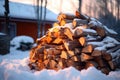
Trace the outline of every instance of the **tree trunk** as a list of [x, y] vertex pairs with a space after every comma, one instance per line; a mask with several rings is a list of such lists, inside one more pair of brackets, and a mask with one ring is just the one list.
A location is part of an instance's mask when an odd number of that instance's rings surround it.
[[9, 1], [7, 0], [5, 0], [5, 10], [4, 15], [5, 13], [5, 33], [8, 34], [9, 34], [9, 15], [8, 17], [9, 13]]
[[81, 12], [82, 4], [82, 0], [79, 0], [79, 7], [78, 11]]

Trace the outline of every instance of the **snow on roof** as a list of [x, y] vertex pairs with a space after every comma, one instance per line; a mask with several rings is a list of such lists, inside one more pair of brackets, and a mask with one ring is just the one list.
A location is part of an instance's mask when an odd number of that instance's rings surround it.
[[0, 1], [0, 15], [4, 15], [4, 10], [5, 12], [4, 8], [3, 3], [4, 5], [4, 1]]
[[[52, 0], [48, 0], [47, 4], [46, 15], [46, 20], [53, 21], [57, 21], [57, 17], [60, 12], [66, 13], [69, 14], [74, 14], [74, 12], [78, 9], [78, 5], [75, 4], [78, 3], [78, 0], [73, 0], [67, 1], [69, 0], [64, 0], [64, 3], [63, 0], [58, 0], [56, 1]], [[20, 18], [35, 19], [37, 19], [35, 6], [36, 5], [34, 0], [29, 0], [31, 1], [26, 0], [25, 2], [22, 0], [23, 1], [14, 0], [10, 0], [9, 3], [10, 8], [10, 12], [9, 16], [11, 17]], [[3, 16], [4, 14], [5, 8], [4, 10], [3, 4], [4, 6], [4, 1], [0, 1], [0, 10], [1, 8], [0, 13], [0, 15]], [[44, 4], [43, 6], [43, 13], [44, 14], [44, 9], [45, 11]], [[45, 16], [43, 15], [42, 14], [42, 18], [44, 19], [43, 17]]]
[[[9, 16], [12, 17], [18, 18], [22, 18], [26, 19], [24, 18], [31, 19], [37, 19], [37, 16], [35, 15], [37, 15], [35, 11], [35, 9], [36, 11], [35, 6], [31, 5], [18, 3], [14, 2], [10, 2], [9, 4], [10, 8], [10, 12]], [[56, 21], [57, 19], [57, 14], [56, 14], [53, 12], [47, 9], [46, 10], [46, 19], [50, 21]], [[2, 15], [4, 15], [4, 10], [5, 12], [4, 6], [3, 8], [4, 2], [2, 1], [0, 1], [0, 10], [1, 8], [0, 15], [4, 16]], [[44, 6], [43, 8], [43, 13], [44, 11]], [[44, 16], [43, 14], [42, 19]]]

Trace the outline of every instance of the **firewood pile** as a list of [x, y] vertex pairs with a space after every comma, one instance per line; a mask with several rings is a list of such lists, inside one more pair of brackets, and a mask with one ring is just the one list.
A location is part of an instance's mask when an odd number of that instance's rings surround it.
[[[32, 48], [30, 52], [30, 61], [29, 65], [31, 69], [39, 70], [46, 69], [50, 69], [57, 70], [66, 68], [72, 66], [79, 70], [86, 69], [91, 66], [93, 66], [102, 71], [103, 73], [108, 74], [111, 70], [115, 70], [116, 66], [115, 65], [115, 60], [117, 55], [112, 56], [113, 53], [119, 50], [120, 52], [120, 47], [119, 45], [120, 43], [116, 40], [113, 38], [109, 36], [117, 34], [111, 30], [111, 31], [105, 26], [96, 19], [83, 15], [76, 11], [75, 15], [69, 15], [61, 13], [58, 17], [58, 22], [54, 23], [53, 28], [49, 29], [47, 33], [42, 37], [36, 41], [37, 45], [37, 46]], [[116, 47], [117, 47], [119, 48], [115, 48]], [[114, 47], [115, 49], [113, 50]], [[113, 60], [114, 58], [114, 62]]]

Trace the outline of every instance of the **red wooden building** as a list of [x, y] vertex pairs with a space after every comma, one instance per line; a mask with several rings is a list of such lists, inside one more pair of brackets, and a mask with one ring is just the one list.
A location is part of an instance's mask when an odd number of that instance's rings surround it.
[[[24, 35], [33, 37], [35, 41], [37, 39], [38, 31], [37, 23], [37, 19], [36, 14], [34, 10], [35, 6], [30, 5], [26, 4], [17, 3], [13, 2], [9, 2], [10, 8], [9, 21], [9, 25], [8, 30], [9, 28], [9, 34], [11, 38], [15, 37], [16, 36]], [[47, 30], [51, 27], [52, 27], [52, 24], [57, 20], [55, 19], [57, 16], [57, 15], [51, 11], [47, 9], [46, 10], [46, 20], [40, 24], [43, 26], [39, 28], [41, 28], [40, 30], [41, 36], [44, 35]], [[0, 15], [0, 32], [5, 32], [5, 20], [4, 11], [5, 11], [3, 6], [0, 5], [0, 10], [1, 8]], [[4, 4], [5, 3], [1, 4], [4, 5]], [[54, 15], [55, 17], [53, 17]]]
[[[33, 40], [36, 40], [38, 35], [38, 30], [37, 21], [32, 19], [25, 19], [21, 18], [23, 19], [17, 18], [10, 18], [9, 21], [9, 32], [10, 30], [9, 34], [12, 39], [13, 37], [22, 35], [31, 36], [33, 38], [35, 39]], [[52, 24], [55, 22], [53, 21], [44, 21], [42, 24], [42, 26], [40, 30], [41, 30], [40, 33], [41, 31], [41, 35], [40, 36], [44, 35], [48, 29], [52, 27]], [[5, 30], [5, 18], [4, 17], [0, 17], [0, 32], [3, 32], [4, 34]]]

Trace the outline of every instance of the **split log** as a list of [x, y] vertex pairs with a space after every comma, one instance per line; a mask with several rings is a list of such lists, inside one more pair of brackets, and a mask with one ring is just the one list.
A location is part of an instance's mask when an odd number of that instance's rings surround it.
[[60, 21], [60, 26], [63, 26], [67, 23], [71, 23], [73, 21], [71, 20], [64, 19]]
[[106, 66], [101, 56], [97, 56], [99, 57], [94, 57], [95, 62], [99, 63], [98, 64], [98, 67], [99, 65], [101, 69], [102, 68]]
[[64, 26], [66, 23], [66, 21], [64, 19], [60, 21], [60, 26]]
[[55, 22], [53, 25], [53, 27], [60, 26], [60, 23], [59, 22]]
[[89, 19], [89, 17], [84, 15], [77, 11], [76, 10], [75, 14], [77, 18], [82, 19], [87, 19], [85, 20]]
[[86, 69], [90, 67], [94, 67], [97, 68], [98, 66], [98, 64], [94, 61], [87, 61], [85, 67]]
[[65, 46], [63, 44], [61, 45], [57, 45], [55, 48], [58, 50], [65, 50]]
[[78, 40], [74, 39], [73, 41], [65, 41], [63, 42], [66, 49], [67, 50], [74, 50], [76, 48], [80, 48], [81, 46]]
[[91, 44], [89, 44], [83, 48], [82, 51], [83, 53], [87, 53], [91, 54], [94, 48], [93, 47]]
[[67, 66], [66, 61], [63, 57], [62, 59], [59, 59], [58, 62], [57, 67], [58, 69], [62, 69], [66, 67]]
[[73, 40], [73, 34], [69, 28], [64, 28], [64, 34], [71, 40]]
[[89, 29], [85, 29], [77, 28], [74, 32], [74, 37], [77, 38], [81, 37], [82, 36], [86, 37], [88, 35], [92, 36], [96, 36], [97, 34], [98, 33], [94, 30]]
[[48, 48], [50, 49], [46, 49], [47, 54], [52, 55], [60, 55], [61, 54], [61, 50], [58, 50], [54, 48]]
[[46, 57], [50, 59], [54, 59], [55, 57], [55, 53], [54, 55], [53, 49], [45, 49], [46, 52], [44, 54], [48, 55]]
[[83, 53], [82, 52], [80, 56], [81, 58], [82, 63], [83, 62], [93, 59], [93, 57], [87, 54]]
[[100, 69], [104, 74], [108, 75], [110, 71], [108, 68], [105, 67]]
[[57, 65], [57, 62], [53, 60], [50, 60], [49, 65], [50, 65], [50, 69], [55, 69]]
[[78, 39], [81, 45], [81, 46], [85, 46], [86, 44], [86, 38], [85, 37], [81, 37]]
[[56, 31], [52, 32], [48, 32], [46, 35], [51, 37], [53, 39], [59, 37], [60, 37], [60, 32], [57, 28]]
[[74, 54], [76, 54], [80, 55], [81, 53], [81, 48], [75, 48], [74, 50]]
[[41, 62], [42, 63], [37, 63], [38, 69], [39, 70], [45, 69], [45, 65]]
[[79, 57], [75, 55], [70, 58], [74, 61], [81, 61], [81, 60], [77, 58]]
[[49, 36], [45, 36], [41, 38], [39, 38], [41, 39], [36, 41], [37, 43], [38, 44], [45, 45], [43, 44], [50, 43], [53, 39]]
[[48, 58], [46, 57], [49, 55], [44, 54], [44, 60]]
[[57, 38], [51, 43], [56, 44], [62, 44], [63, 42], [63, 40], [62, 39], [58, 37], [59, 38]]
[[[43, 52], [42, 54], [40, 50], [41, 49], [39, 49], [35, 50], [35, 51], [31, 56], [30, 58], [31, 62], [35, 62], [37, 60], [43, 60], [44, 57]], [[39, 53], [37, 53], [38, 51]], [[40, 51], [40, 52], [39, 52], [39, 51]]]
[[35, 53], [41, 54], [45, 54], [44, 53], [45, 46], [41, 46], [35, 50]]
[[95, 57], [103, 55], [102, 54], [102, 52], [98, 50], [94, 50], [91, 55], [91, 56]]
[[46, 44], [45, 47], [45, 49], [54, 48], [57, 50], [64, 50], [65, 48], [63, 44], [57, 45], [50, 44]]
[[110, 67], [111, 70], [115, 70], [115, 66], [113, 62], [114, 61], [108, 61], [108, 63]]
[[83, 30], [81, 29], [76, 29], [74, 33], [74, 38], [81, 38], [79, 37], [83, 36]]
[[83, 25], [87, 25], [88, 23], [88, 21], [87, 20], [79, 19], [74, 19], [72, 23], [74, 27]]
[[64, 19], [72, 20], [76, 17], [74, 15], [70, 15], [62, 13], [58, 15], [57, 20], [60, 21]]
[[61, 54], [61, 50], [54, 49], [53, 51], [55, 55], [60, 55]]
[[43, 61], [44, 64], [46, 68], [48, 68], [49, 60], [47, 59]]
[[30, 52], [30, 58], [29, 58], [32, 64], [33, 63], [37, 61], [34, 59], [35, 49], [38, 47], [35, 47], [31, 49]]
[[112, 59], [112, 57], [109, 53], [103, 52], [102, 53], [103, 60], [104, 59], [107, 61], [111, 61]]
[[92, 27], [92, 29], [96, 30], [97, 34], [101, 37], [103, 38], [107, 35], [106, 34], [105, 30], [101, 27]]
[[[84, 25], [77, 26], [76, 28], [87, 29], [88, 29], [88, 25], [86, 24], [82, 24]], [[72, 28], [74, 29], [75, 27]]]
[[36, 40], [36, 42], [39, 46], [40, 43], [41, 45], [47, 43], [45, 42], [46, 38], [45, 36], [42, 37]]
[[73, 60], [72, 59], [68, 59], [66, 64], [67, 64], [68, 67], [73, 66], [75, 66], [75, 64]]
[[62, 51], [60, 57], [66, 59], [68, 59], [68, 55], [67, 51]]
[[70, 50], [70, 48], [69, 44], [65, 41], [63, 42], [66, 50]]
[[70, 50], [67, 50], [69, 57], [71, 57], [75, 55], [74, 51]]

